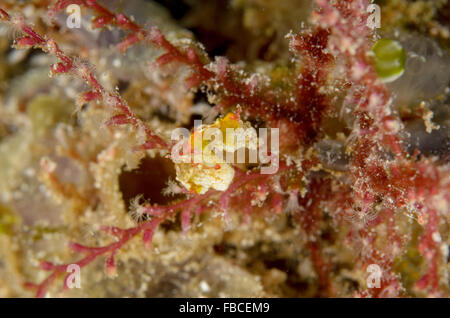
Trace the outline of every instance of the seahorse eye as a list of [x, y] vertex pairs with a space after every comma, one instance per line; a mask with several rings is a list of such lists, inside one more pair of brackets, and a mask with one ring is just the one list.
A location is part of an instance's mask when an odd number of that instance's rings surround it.
[[387, 82], [391, 82], [399, 78], [403, 73], [405, 69], [406, 54], [400, 43], [394, 40], [388, 39], [379, 39], [371, 49], [374, 56], [374, 63], [375, 69], [378, 75], [382, 81]]

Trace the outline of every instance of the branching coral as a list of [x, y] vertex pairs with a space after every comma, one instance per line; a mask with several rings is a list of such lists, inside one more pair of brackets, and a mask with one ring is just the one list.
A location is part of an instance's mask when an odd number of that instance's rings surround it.
[[[49, 10], [50, 17], [54, 17], [73, 3], [91, 10], [93, 29], [118, 28], [126, 35], [116, 48], [123, 53], [137, 46], [150, 44], [163, 52], [152, 64], [158, 71], [182, 69], [189, 74], [184, 80], [185, 90], [208, 93], [208, 100], [224, 117], [211, 126], [220, 125], [235, 108], [242, 109], [241, 117], [260, 126], [280, 129], [279, 169], [274, 175], [259, 172], [262, 165], [234, 164], [225, 187], [212, 186], [192, 191], [198, 184], [177, 175], [183, 186], [179, 187], [182, 197], [166, 204], [142, 203], [136, 198], [132, 208], [138, 216], [138, 223], [126, 228], [101, 224], [100, 230], [114, 238], [113, 242], [95, 247], [74, 243], [69, 244], [71, 250], [84, 256], [77, 261], [65, 264], [43, 261], [40, 268], [51, 273], [42, 283], [26, 283], [40, 298], [47, 294], [51, 285], [58, 277], [66, 274], [65, 289], [71, 276], [66, 271], [69, 265], [75, 264], [82, 268], [102, 256], [106, 257], [105, 270], [110, 277], [117, 274], [115, 259], [118, 253], [138, 235], [142, 235], [143, 246], [150, 249], [155, 231], [179, 218], [183, 234], [192, 227], [192, 220], [214, 210], [222, 213], [225, 223], [235, 214], [240, 214], [246, 223], [258, 214], [279, 217], [284, 211], [302, 231], [316, 277], [318, 297], [344, 295], [339, 285], [345, 275], [340, 267], [342, 242], [348, 242], [353, 249], [353, 277], [375, 264], [383, 270], [380, 285], [375, 288], [367, 288], [363, 280], [353, 292], [354, 296], [393, 297], [411, 295], [444, 296], [448, 294], [447, 267], [448, 247], [446, 238], [450, 193], [450, 172], [447, 163], [420, 154], [419, 150], [409, 154], [404, 136], [404, 123], [394, 105], [395, 99], [375, 70], [373, 56], [369, 53], [374, 44], [375, 32], [366, 26], [368, 2], [361, 0], [337, 1], [317, 0], [311, 18], [311, 25], [297, 34], [288, 34], [290, 48], [295, 58], [289, 63], [265, 74], [246, 70], [222, 57], [211, 60], [201, 46], [190, 41], [174, 45], [157, 27], [145, 28], [123, 13], [116, 13], [96, 0], [58, 0]], [[89, 86], [89, 90], [81, 94], [77, 101], [80, 110], [85, 105], [106, 108], [107, 117], [103, 119], [104, 125], [119, 133], [125, 126], [136, 135], [137, 145], [129, 143], [127, 152], [135, 154], [139, 160], [147, 154], [165, 154], [173, 148], [166, 133], [157, 134], [150, 123], [136, 114], [118, 92], [106, 88], [90, 66], [77, 58], [65, 53], [50, 35], [41, 35], [20, 16], [10, 15], [6, 8], [0, 8], [1, 19], [22, 34], [15, 41], [15, 48], [38, 48], [58, 59], [51, 67], [51, 76], [65, 74], [80, 79]], [[400, 269], [416, 230], [408, 222], [411, 218], [422, 227], [416, 247], [424, 261], [421, 275], [412, 286], [404, 286], [404, 271]], [[338, 145], [327, 152], [328, 158], [338, 157], [345, 161], [338, 168], [322, 156], [320, 146]], [[50, 163], [44, 159], [40, 162], [50, 184], [59, 185]], [[98, 165], [107, 157], [117, 156], [112, 145], [99, 155]], [[206, 168], [183, 163], [200, 174]]]

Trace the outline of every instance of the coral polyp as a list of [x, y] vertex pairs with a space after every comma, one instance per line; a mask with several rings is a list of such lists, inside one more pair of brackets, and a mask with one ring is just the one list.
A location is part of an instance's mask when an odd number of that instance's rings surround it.
[[[5, 1], [0, 4], [0, 255], [0, 297], [376, 297], [448, 297], [449, 211], [450, 196], [449, 79], [449, 28], [444, 1], [384, 1], [380, 8], [382, 25], [374, 27], [367, 21], [376, 21], [366, 0], [222, 1], [181, 1], [177, 7], [171, 1], [105, 0]], [[415, 17], [419, 8], [430, 14]]]

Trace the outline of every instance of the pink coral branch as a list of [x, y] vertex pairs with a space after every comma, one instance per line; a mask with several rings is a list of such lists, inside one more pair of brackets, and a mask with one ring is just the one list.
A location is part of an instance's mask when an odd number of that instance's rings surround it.
[[[80, 253], [86, 254], [86, 256], [80, 260], [74, 263], [54, 266], [46, 266], [47, 270], [53, 270], [51, 274], [41, 283], [37, 285], [36, 297], [44, 297], [53, 281], [66, 272], [68, 266], [73, 264], [77, 265], [81, 268], [85, 267], [100, 256], [107, 254], [110, 254], [106, 261], [106, 270], [109, 271], [114, 267], [113, 256], [119, 249], [129, 241], [140, 233], [156, 226], [164, 220], [160, 218], [155, 218], [138, 226], [121, 231], [120, 239], [108, 245], [101, 247], [89, 247], [74, 243], [70, 243], [71, 248]], [[67, 280], [64, 281], [64, 286], [67, 287]]]
[[[267, 180], [273, 175], [263, 175], [256, 171], [249, 174], [241, 173], [237, 176], [227, 192], [222, 192], [211, 190], [204, 194], [198, 195], [194, 195], [187, 199], [165, 206], [144, 206], [145, 213], [150, 216], [149, 220], [131, 228], [126, 229], [122, 229], [115, 227], [102, 227], [103, 231], [116, 237], [116, 241], [110, 244], [99, 247], [92, 247], [86, 246], [76, 243], [70, 243], [69, 247], [78, 253], [85, 254], [84, 258], [72, 264], [77, 265], [82, 268], [88, 265], [100, 256], [108, 255], [105, 262], [105, 270], [109, 276], [115, 276], [116, 270], [114, 259], [115, 254], [127, 243], [133, 238], [142, 233], [143, 233], [143, 243], [146, 248], [150, 248], [154, 232], [160, 224], [176, 213], [181, 211], [182, 215], [183, 232], [187, 231], [190, 223], [191, 213], [193, 210], [197, 215], [207, 210], [204, 201], [218, 195], [223, 207], [228, 208], [229, 199], [232, 193], [243, 186], [259, 179]], [[36, 297], [44, 297], [50, 286], [56, 279], [67, 271], [67, 267], [71, 264], [55, 265], [44, 260], [41, 264], [41, 268], [52, 273], [40, 284], [27, 283], [28, 288], [36, 289]], [[67, 287], [67, 283], [64, 279], [64, 286]], [[283, 166], [285, 170], [288, 166]]]
[[[403, 207], [409, 202], [425, 202], [429, 220], [425, 229], [426, 233], [421, 240], [421, 251], [430, 263], [428, 271], [416, 285], [421, 289], [429, 285], [434, 292], [438, 289], [436, 278], [436, 261], [439, 255], [438, 245], [429, 236], [436, 232], [436, 214], [432, 197], [445, 190], [445, 186], [438, 181], [443, 178], [430, 161], [413, 162], [409, 160], [398, 133], [402, 126], [400, 119], [393, 115], [390, 107], [391, 95], [383, 83], [378, 79], [373, 66], [367, 54], [371, 46], [370, 31], [366, 26], [366, 1], [359, 0], [331, 2], [324, 0], [315, 0], [322, 10], [312, 17], [322, 26], [331, 30], [330, 48], [333, 53], [345, 62], [347, 77], [354, 87], [359, 88], [347, 99], [356, 105], [354, 112], [359, 121], [355, 153], [350, 162], [350, 168], [353, 185], [354, 202], [360, 204], [363, 212], [372, 209], [377, 197], [388, 198], [392, 201], [391, 206], [397, 209]], [[384, 297], [389, 289], [390, 295], [398, 295], [400, 283], [396, 277], [390, 272], [381, 290], [375, 291], [375, 296]], [[383, 217], [388, 226], [389, 238], [399, 248], [403, 245], [395, 230], [393, 211], [389, 207]], [[387, 271], [392, 271], [393, 253], [385, 251], [383, 258], [376, 254], [364, 256], [367, 262], [383, 262]], [[387, 162], [379, 158], [380, 142], [395, 154], [395, 160]], [[374, 247], [368, 252], [373, 253], [377, 249]]]
[[367, 15], [365, 11], [367, 7], [367, 1], [361, 0], [355, 0], [343, 2], [338, 2], [335, 7], [328, 0], [315, 0], [324, 12], [314, 15], [314, 17], [321, 26], [332, 29], [332, 36], [333, 40], [330, 45], [332, 51], [344, 60], [347, 65], [346, 69], [347, 77], [352, 81], [354, 86], [362, 89], [355, 95], [351, 99], [357, 106], [354, 113], [363, 112], [368, 112], [375, 123], [376, 129], [370, 131], [374, 134], [379, 133], [385, 144], [389, 146], [398, 157], [405, 157], [406, 153], [402, 146], [400, 141], [396, 134], [400, 126], [399, 119], [394, 117], [390, 108], [390, 101], [391, 95], [384, 84], [379, 80], [375, 72], [373, 65], [367, 54], [371, 46], [370, 37], [370, 31], [366, 24]]
[[[269, 89], [262, 90], [256, 90], [253, 82], [248, 83], [238, 78], [243, 77], [227, 66], [226, 58], [217, 58], [216, 70], [212, 70], [206, 65], [210, 62], [201, 57], [194, 48], [190, 47], [183, 51], [169, 42], [156, 26], [147, 31], [129, 18], [122, 14], [115, 14], [95, 0], [80, 0], [76, 3], [94, 11], [98, 17], [93, 20], [94, 27], [110, 25], [115, 26], [130, 32], [118, 46], [123, 51], [139, 42], [148, 41], [166, 51], [155, 61], [159, 67], [171, 63], [179, 63], [187, 66], [192, 69], [192, 75], [187, 79], [186, 84], [189, 88], [200, 85], [213, 87], [218, 84], [223, 88], [216, 91], [220, 97], [219, 108], [233, 107], [238, 104], [246, 105], [244, 111], [246, 115], [251, 115], [266, 120], [269, 126], [279, 126], [287, 123], [280, 122], [280, 116], [287, 119], [300, 135], [304, 131], [309, 131], [305, 134], [313, 137], [313, 138], [305, 137], [299, 140], [309, 142], [315, 137], [316, 133], [310, 131], [318, 129], [309, 127], [310, 119], [317, 126], [320, 119], [311, 118], [310, 112], [316, 117], [322, 109], [313, 105], [299, 115], [294, 112], [301, 101], [292, 100], [288, 93], [280, 97]], [[72, 2], [65, 0], [60, 0], [50, 10], [51, 16], [65, 9]], [[313, 87], [309, 82], [307, 87]], [[291, 119], [295, 118], [297, 122]]]
[[[22, 18], [13, 18], [4, 10], [0, 8], [1, 19], [27, 35], [16, 40], [16, 47], [21, 48], [28, 48], [33, 47], [38, 48], [49, 54], [54, 56], [59, 59], [59, 62], [51, 66], [51, 74], [53, 75], [65, 73], [69, 73], [79, 78], [87, 83], [92, 89], [92, 91], [85, 93], [80, 100], [85, 101], [91, 101], [101, 99], [105, 105], [109, 106], [120, 114], [112, 117], [107, 124], [120, 124], [129, 123], [133, 125], [138, 129], [143, 129], [146, 135], [147, 140], [144, 144], [144, 148], [156, 147], [166, 149], [170, 146], [161, 138], [152, 132], [148, 125], [136, 116], [124, 100], [116, 93], [109, 91], [100, 84], [95, 76], [89, 68], [77, 62], [63, 52], [55, 41], [51, 39], [47, 39], [40, 35], [24, 22]], [[122, 118], [121, 122], [118, 118]], [[90, 3], [92, 1], [85, 1]]]

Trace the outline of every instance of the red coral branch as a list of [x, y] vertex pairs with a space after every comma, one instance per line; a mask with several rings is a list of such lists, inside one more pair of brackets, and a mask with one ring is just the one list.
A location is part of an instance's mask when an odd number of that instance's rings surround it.
[[[436, 263], [439, 253], [439, 246], [430, 238], [431, 233], [438, 234], [436, 225], [437, 221], [434, 198], [442, 193], [447, 193], [448, 184], [443, 183], [444, 177], [430, 160], [416, 162], [410, 161], [398, 135], [402, 126], [401, 122], [393, 113], [390, 107], [391, 97], [386, 87], [377, 77], [372, 64], [367, 54], [371, 47], [370, 30], [365, 26], [367, 1], [356, 0], [350, 1], [338, 1], [333, 5], [327, 0], [316, 0], [322, 11], [313, 16], [321, 26], [331, 29], [330, 49], [341, 60], [345, 61], [347, 78], [355, 89], [347, 98], [347, 105], [353, 105], [358, 125], [354, 132], [356, 140], [354, 154], [350, 162], [354, 201], [365, 212], [372, 209], [377, 199], [382, 198], [387, 206], [398, 209], [414, 202], [420, 202], [429, 220], [420, 247], [422, 252], [430, 263], [428, 271], [417, 284], [421, 288], [430, 285], [433, 291], [437, 290], [437, 267]], [[383, 252], [384, 257], [375, 257], [376, 247], [367, 250], [375, 255], [365, 255], [366, 262], [383, 262], [388, 273], [384, 282], [385, 286], [379, 290], [374, 292], [374, 296], [398, 295], [400, 283], [391, 270], [394, 254], [387, 251]], [[401, 243], [395, 231], [393, 210], [382, 215], [388, 226], [389, 238], [401, 248]], [[395, 155], [395, 160], [385, 160], [380, 157], [385, 151], [384, 146]]]
[[[80, 100], [86, 102], [100, 100], [115, 111], [120, 113], [108, 121], [108, 124], [131, 124], [138, 129], [142, 129], [146, 135], [146, 141], [143, 146], [146, 149], [153, 148], [157, 148], [169, 149], [168, 144], [161, 138], [151, 131], [148, 125], [136, 116], [124, 100], [117, 93], [109, 91], [101, 85], [91, 70], [85, 65], [70, 57], [63, 52], [55, 41], [51, 39], [47, 39], [40, 35], [24, 22], [22, 17], [15, 18], [11, 17], [6, 11], [0, 8], [1, 19], [22, 32], [27, 35], [16, 40], [15, 45], [18, 48], [38, 48], [51, 55], [55, 56], [59, 61], [51, 66], [51, 75], [69, 73], [87, 83], [93, 90], [83, 94]], [[123, 121], [116, 121], [118, 115]]]
[[[108, 275], [112, 276], [116, 276], [116, 269], [114, 261], [115, 254], [127, 243], [133, 238], [143, 233], [142, 241], [146, 248], [150, 248], [153, 235], [158, 226], [176, 213], [181, 211], [182, 215], [183, 231], [187, 230], [193, 212], [200, 214], [207, 210], [207, 202], [213, 197], [219, 195], [219, 202], [222, 202], [221, 207], [226, 209], [227, 213], [230, 196], [240, 188], [248, 184], [259, 180], [261, 183], [274, 175], [259, 174], [259, 171], [248, 173], [240, 173], [230, 187], [232, 190], [221, 193], [212, 189], [203, 195], [195, 195], [185, 200], [165, 206], [157, 206], [147, 205], [143, 208], [150, 219], [134, 227], [126, 229], [122, 229], [115, 227], [106, 227], [102, 228], [103, 231], [116, 237], [116, 239], [113, 243], [99, 247], [94, 247], [86, 246], [76, 243], [70, 243], [69, 247], [77, 253], [85, 254], [85, 257], [76, 262], [68, 264], [56, 265], [46, 261], [41, 262], [41, 268], [52, 273], [40, 284], [26, 283], [27, 288], [36, 289], [36, 297], [44, 297], [52, 283], [59, 277], [67, 272], [68, 266], [74, 264], [82, 268], [88, 265], [100, 256], [107, 256], [105, 263], [105, 269]], [[67, 280], [70, 275], [69, 273], [64, 281], [64, 288], [68, 288]]]
[[428, 217], [427, 223], [425, 227], [425, 232], [420, 239], [419, 250], [423, 257], [428, 261], [429, 265], [426, 272], [416, 283], [416, 287], [420, 290], [425, 290], [428, 288], [432, 295], [439, 296], [439, 284], [438, 267], [440, 252], [440, 248], [441, 238], [438, 229], [438, 215], [434, 209], [430, 209], [427, 215]]
[[314, 15], [315, 20], [322, 26], [331, 30], [332, 36], [330, 43], [330, 48], [335, 55], [345, 62], [347, 78], [351, 81], [355, 89], [352, 94], [347, 97], [347, 105], [352, 104], [356, 106], [354, 110], [355, 114], [361, 114], [361, 126], [367, 121], [363, 114], [369, 114], [373, 129], [361, 128], [373, 134], [380, 134], [380, 138], [398, 157], [405, 157], [406, 153], [401, 145], [401, 140], [396, 136], [401, 126], [400, 121], [392, 115], [392, 110], [390, 109], [391, 95], [384, 84], [378, 79], [372, 62], [367, 55], [372, 45], [371, 36], [371, 31], [366, 25], [367, 14], [366, 9], [369, 2], [362, 0], [343, 1], [337, 2], [334, 7], [328, 0], [315, 0], [323, 11]]
[[98, 16], [91, 21], [94, 28], [100, 28], [109, 25], [117, 26], [126, 31], [132, 31], [120, 45], [118, 46], [124, 51], [132, 45], [145, 39], [146, 35], [146, 31], [122, 13], [116, 14], [112, 13], [109, 9], [101, 5], [95, 0], [59, 0], [50, 8], [49, 13], [50, 17], [52, 17], [56, 14], [66, 9], [69, 5], [74, 4], [86, 7], [94, 11]]
[[[263, 85], [259, 85], [261, 89], [255, 89], [255, 81], [248, 81], [249, 77], [245, 77], [229, 67], [225, 58], [217, 58], [215, 68], [208, 67], [209, 61], [202, 58], [194, 48], [190, 47], [184, 51], [171, 44], [164, 36], [158, 28], [154, 27], [150, 30], [146, 30], [124, 15], [113, 13], [93, 0], [78, 0], [77, 4], [82, 5], [94, 11], [97, 16], [93, 21], [95, 27], [109, 25], [118, 27], [126, 31], [131, 31], [118, 46], [123, 52], [137, 42], [148, 41], [166, 51], [156, 61], [157, 66], [161, 66], [171, 63], [179, 63], [192, 68], [192, 75], [187, 79], [186, 83], [189, 88], [201, 85], [214, 89], [218, 98], [218, 108], [222, 109], [235, 106], [239, 104], [245, 105], [244, 115], [260, 118], [266, 121], [268, 126], [275, 127], [287, 126], [295, 131], [296, 138], [289, 141], [284, 141], [288, 147], [293, 148], [301, 143], [309, 144], [316, 139], [323, 114], [327, 107], [324, 95], [317, 90], [325, 79], [327, 65], [330, 61], [331, 55], [320, 53], [323, 58], [318, 59], [313, 55], [317, 52], [323, 52], [322, 47], [326, 45], [327, 33], [320, 30], [309, 39], [304, 41], [308, 44], [309, 51], [304, 49], [303, 55], [308, 56], [303, 72], [297, 87], [300, 88], [292, 99], [292, 92], [283, 92], [280, 97], [280, 92], [274, 92], [269, 89], [263, 89]], [[72, 1], [60, 0], [50, 9], [51, 15], [64, 10]], [[313, 67], [309, 67], [311, 61], [314, 61]], [[313, 53], [308, 55], [304, 52], [309, 52]], [[217, 89], [217, 83], [221, 88]]]

